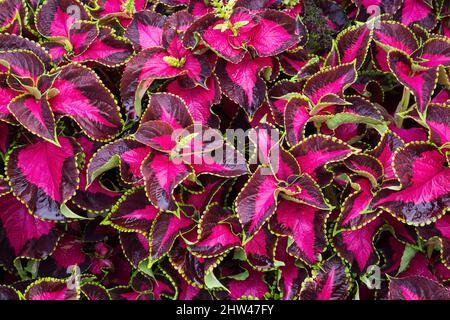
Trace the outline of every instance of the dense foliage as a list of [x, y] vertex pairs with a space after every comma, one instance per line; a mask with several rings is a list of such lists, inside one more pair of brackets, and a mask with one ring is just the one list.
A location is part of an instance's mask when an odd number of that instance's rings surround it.
[[[0, 267], [0, 299], [450, 299], [450, 180], [450, 5], [448, 0], [160, 0], [0, 0]], [[225, 133], [242, 130], [251, 135], [239, 146]], [[197, 128], [221, 137], [212, 141], [201, 140]], [[174, 133], [183, 130], [188, 135], [174, 139]], [[226, 147], [227, 153], [217, 158], [218, 150]]]

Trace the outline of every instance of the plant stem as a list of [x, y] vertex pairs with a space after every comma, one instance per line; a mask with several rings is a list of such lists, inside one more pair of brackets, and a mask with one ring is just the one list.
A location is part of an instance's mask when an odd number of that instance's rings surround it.
[[394, 115], [395, 123], [397, 127], [401, 128], [403, 123], [404, 117], [403, 119], [403, 114], [407, 109], [409, 105], [410, 99], [410, 90], [405, 87], [404, 86], [402, 98], [397, 107]]

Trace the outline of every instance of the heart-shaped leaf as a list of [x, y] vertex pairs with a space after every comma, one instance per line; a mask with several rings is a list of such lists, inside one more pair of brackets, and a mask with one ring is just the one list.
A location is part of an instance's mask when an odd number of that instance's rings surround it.
[[60, 137], [58, 140], [59, 146], [43, 141], [17, 148], [11, 153], [7, 165], [7, 174], [11, 184], [12, 191], [19, 199], [25, 203], [31, 213], [41, 218], [52, 220], [63, 220], [64, 217], [60, 210], [60, 206], [67, 202], [74, 195], [79, 183], [79, 171], [77, 167], [76, 158], [77, 154], [81, 152], [80, 146], [71, 138]]

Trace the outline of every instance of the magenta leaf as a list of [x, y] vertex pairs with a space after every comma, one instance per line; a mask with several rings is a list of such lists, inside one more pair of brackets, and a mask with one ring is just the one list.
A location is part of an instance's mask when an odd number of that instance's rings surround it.
[[329, 183], [328, 178], [331, 173], [325, 170], [325, 165], [331, 162], [335, 162], [343, 160], [355, 152], [355, 149], [346, 143], [338, 139], [323, 135], [314, 135], [303, 140], [289, 151], [295, 157], [300, 166], [301, 171], [308, 174], [321, 185]]
[[132, 41], [135, 51], [140, 51], [144, 49], [162, 45], [162, 41], [163, 27], [166, 20], [166, 17], [157, 13], [148, 10], [144, 10], [136, 13], [127, 28], [126, 33], [127, 38]]
[[68, 270], [77, 265], [81, 272], [86, 271], [91, 261], [87, 254], [83, 252], [83, 242], [79, 239], [69, 234], [65, 234], [59, 241], [56, 247], [49, 258], [40, 263], [38, 272], [41, 276], [62, 277], [67, 276]]
[[381, 212], [379, 211], [372, 212], [369, 210], [369, 205], [373, 198], [372, 190], [372, 186], [369, 180], [362, 178], [358, 178], [353, 182], [358, 188], [354, 191], [344, 200], [338, 222], [338, 229], [351, 230], [355, 230], [361, 228], [378, 217]]
[[[406, 129], [402, 128], [399, 128], [393, 125], [390, 125], [389, 128], [392, 132], [397, 134], [405, 143], [415, 142], [419, 141], [426, 142], [427, 140], [427, 133], [425, 128], [421, 128], [419, 127]], [[416, 110], [412, 111], [415, 112]]]
[[284, 114], [284, 123], [286, 130], [286, 136], [287, 140], [291, 146], [294, 146], [300, 142], [303, 138], [305, 128], [307, 124], [311, 117], [309, 111], [309, 104], [306, 99], [298, 98], [294, 97], [286, 104]]
[[192, 148], [194, 154], [183, 156], [183, 160], [190, 164], [197, 176], [204, 174], [211, 174], [220, 177], [237, 177], [248, 173], [248, 168], [245, 157], [237, 150], [229, 144], [220, 142], [216, 140], [211, 143], [204, 142], [199, 151], [195, 151], [196, 146], [194, 140]]
[[430, 269], [430, 261], [424, 254], [420, 253], [416, 253], [409, 263], [409, 264], [406, 270], [398, 274], [399, 277], [418, 276], [424, 277], [433, 281], [437, 281], [436, 277]]
[[244, 245], [244, 249], [247, 256], [248, 262], [251, 266], [260, 270], [264, 269], [267, 270], [273, 269], [275, 266], [275, 252], [277, 245], [277, 237], [270, 232], [267, 227], [262, 227], [256, 234], [253, 238]]
[[294, 76], [298, 74], [302, 69], [304, 67], [314, 59], [308, 56], [308, 51], [303, 48], [304, 47], [299, 46], [299, 47], [288, 51], [281, 54], [278, 57], [282, 71], [287, 75]]
[[[69, 31], [74, 24], [79, 20], [90, 20], [89, 15], [83, 4], [76, 0], [64, 0], [60, 1], [52, 0], [48, 0], [37, 9], [36, 16], [37, 28], [42, 35], [48, 37], [62, 37], [69, 38]], [[76, 18], [70, 14], [70, 13], [74, 7], [77, 7], [80, 15]]]
[[372, 186], [376, 186], [383, 180], [384, 169], [380, 161], [376, 158], [368, 155], [362, 154], [355, 154], [344, 160], [344, 164], [347, 168], [356, 173], [360, 176], [362, 176], [370, 180]]
[[194, 254], [205, 258], [209, 258], [221, 255], [230, 250], [241, 245], [239, 234], [241, 228], [238, 220], [230, 211], [217, 205], [211, 205], [204, 214], [200, 222], [198, 240], [188, 248]]
[[34, 53], [45, 65], [49, 65], [51, 62], [51, 58], [47, 52], [38, 44], [26, 38], [16, 35], [4, 34], [0, 34], [0, 51], [13, 50], [28, 50]]
[[329, 259], [322, 264], [321, 267], [315, 276], [306, 280], [303, 285], [300, 295], [300, 300], [345, 300], [349, 294], [350, 284], [350, 275], [346, 267], [341, 260], [341, 259], [335, 256]]
[[43, 278], [34, 282], [25, 289], [24, 296], [26, 300], [78, 300], [79, 294], [79, 288], [70, 289], [66, 281], [62, 279], [50, 278]]
[[150, 247], [150, 257], [152, 261], [156, 261], [166, 254], [172, 247], [176, 239], [181, 235], [193, 229], [195, 225], [194, 221], [182, 214], [178, 217], [172, 213], [166, 212], [161, 212], [154, 221], [149, 235]]
[[299, 42], [299, 38], [305, 36], [298, 33], [300, 32], [298, 22], [284, 13], [271, 10], [264, 10], [259, 16], [258, 23], [252, 31], [250, 43], [250, 46], [254, 48], [256, 52], [259, 56], [274, 56], [292, 47], [297, 42]]
[[125, 63], [132, 55], [132, 45], [124, 38], [116, 35], [112, 28], [100, 27], [98, 37], [96, 37], [85, 51], [75, 56], [71, 57], [71, 61], [82, 62], [95, 62], [110, 67], [116, 67]]
[[[45, 66], [43, 62], [38, 55], [33, 52], [29, 50], [20, 49], [13, 51], [10, 50], [0, 51], [0, 72], [4, 73], [11, 72], [11, 75], [18, 77], [24, 82], [29, 82], [29, 80], [36, 80], [45, 70]], [[17, 79], [15, 82], [19, 82], [18, 86], [21, 84]], [[22, 86], [17, 89], [22, 89]], [[10, 80], [15, 80], [14, 78]]]
[[[336, 66], [340, 64], [340, 55], [338, 51], [337, 47], [334, 43], [330, 51], [326, 57], [324, 64], [324, 66]], [[344, 32], [346, 31], [345, 29]]]
[[289, 254], [304, 261], [309, 264], [315, 264], [320, 261], [320, 255], [326, 247], [325, 228], [325, 221], [327, 216], [327, 212], [302, 204], [282, 199], [278, 205], [276, 213], [270, 222], [270, 230], [278, 235], [291, 237], [293, 241], [291, 245], [287, 248]]
[[93, 156], [89, 163], [87, 170], [87, 186], [91, 185], [94, 181], [97, 178], [105, 172], [115, 167], [119, 167], [120, 172], [120, 176], [124, 182], [132, 184], [142, 180], [143, 177], [140, 169], [142, 161], [145, 159], [152, 149], [132, 139], [127, 138], [117, 140], [100, 148]]
[[444, 66], [446, 67], [450, 66], [450, 43], [447, 39], [431, 38], [426, 41], [422, 46], [419, 51], [421, 60], [420, 65], [428, 68], [432, 68], [440, 66]]
[[31, 132], [48, 141], [56, 144], [57, 142], [55, 120], [50, 106], [48, 102], [45, 98], [38, 100], [30, 95], [24, 94], [14, 98], [8, 105], [8, 109], [21, 124]]
[[386, 131], [381, 138], [380, 141], [376, 147], [368, 151], [368, 154], [372, 156], [378, 160], [382, 164], [384, 173], [384, 182], [392, 181], [396, 179], [392, 165], [392, 160], [395, 151], [404, 146], [403, 140], [396, 134], [390, 131]]
[[389, 49], [397, 49], [402, 51], [408, 54], [412, 54], [418, 47], [417, 41], [414, 35], [408, 28], [401, 24], [393, 21], [382, 21], [378, 27], [374, 29], [374, 39], [376, 42]]
[[289, 101], [291, 96], [290, 93], [293, 92], [301, 92], [304, 84], [303, 82], [292, 82], [285, 80], [284, 81], [280, 81], [273, 85], [268, 94], [271, 112], [273, 113], [275, 120], [278, 124], [284, 124], [284, 118], [286, 105]]
[[[95, 9], [93, 13], [96, 17], [102, 17], [109, 18], [118, 17], [121, 24], [125, 27], [130, 23], [129, 12], [125, 12], [124, 8], [124, 4], [122, 0], [97, 0], [95, 4], [96, 4]], [[146, 4], [146, 0], [135, 0], [134, 2], [128, 5], [128, 11], [137, 12], [141, 11], [145, 8]]]
[[216, 71], [222, 90], [229, 98], [241, 106], [251, 118], [262, 104], [265, 98], [267, 89], [266, 84], [260, 76], [260, 72], [265, 75], [274, 73], [274, 69], [277, 68], [276, 61], [267, 57], [263, 57], [252, 59], [247, 53], [240, 62], [235, 64], [220, 59], [217, 65]]
[[343, 231], [334, 236], [334, 246], [341, 257], [345, 259], [348, 263], [352, 265], [352, 270], [362, 273], [367, 271], [368, 266], [376, 264], [379, 259], [373, 245], [374, 238], [380, 228], [381, 222], [378, 218], [367, 224], [362, 228], [354, 230]]
[[324, 69], [308, 79], [302, 92], [308, 97], [314, 105], [326, 102], [327, 98], [331, 95], [336, 95], [341, 96], [346, 88], [356, 81], [356, 77], [357, 75], [355, 63], [351, 62], [352, 63], [343, 64], [337, 67]]
[[444, 287], [438, 283], [424, 277], [418, 276], [409, 276], [411, 277], [399, 278], [391, 278], [389, 285], [389, 299], [392, 300], [450, 300], [450, 292]]
[[450, 109], [447, 105], [430, 104], [427, 109], [426, 118], [426, 123], [429, 128], [429, 134], [430, 140], [439, 145], [443, 145], [450, 142]]
[[353, 0], [354, 3], [359, 7], [359, 6], [363, 6], [366, 10], [368, 10], [373, 6], [377, 6], [377, 8], [381, 9], [383, 13], [395, 14], [400, 8], [402, 4], [402, 0]]
[[175, 140], [173, 127], [168, 123], [164, 121], [154, 120], [150, 120], [142, 123], [136, 132], [135, 137], [137, 141], [154, 149], [163, 152], [169, 152], [176, 147], [176, 140]]
[[43, 221], [36, 218], [29, 214], [27, 207], [20, 202], [11, 194], [7, 194], [0, 197], [0, 244], [1, 250], [0, 259], [0, 263], [9, 268], [12, 268], [14, 257], [20, 256], [35, 259], [43, 259], [52, 253], [57, 243], [60, 234], [55, 224], [56, 223]]
[[223, 190], [225, 182], [225, 179], [209, 175], [198, 176], [198, 180], [197, 182], [201, 184], [202, 190], [193, 193], [189, 192], [183, 193], [182, 197], [183, 203], [193, 208], [196, 213], [204, 212], [206, 208], [215, 196]]
[[245, 54], [244, 46], [247, 45], [253, 48], [259, 57], [270, 56], [278, 54], [291, 47], [299, 41], [299, 36], [296, 21], [284, 13], [265, 9], [262, 13], [254, 14], [243, 8], [238, 8], [233, 11], [228, 22], [211, 14], [206, 15], [194, 22], [187, 31], [184, 40], [184, 44], [190, 47], [194, 47], [197, 43], [195, 34], [199, 34], [208, 47], [215, 51], [218, 55], [232, 63], [237, 63], [241, 61]]
[[106, 140], [118, 134], [122, 126], [122, 122], [116, 101], [107, 88], [103, 86], [100, 80], [96, 74], [87, 68], [71, 64], [58, 70], [60, 72], [58, 77], [53, 84], [53, 88], [57, 89], [59, 94], [49, 100], [52, 109], [56, 114], [73, 118], [86, 133], [91, 137], [98, 140]]
[[229, 291], [225, 298], [233, 300], [237, 300], [241, 298], [254, 299], [263, 299], [268, 290], [267, 284], [263, 281], [262, 272], [256, 271], [252, 268], [248, 267], [249, 276], [244, 280], [240, 279], [231, 279], [227, 281], [226, 286]]
[[432, 222], [443, 215], [450, 202], [449, 191], [445, 186], [449, 185], [450, 173], [450, 169], [445, 165], [446, 161], [445, 157], [432, 144], [426, 143], [410, 143], [395, 153], [392, 163], [394, 171], [402, 187], [401, 191], [395, 192], [387, 191], [379, 194], [375, 197], [371, 205], [374, 208], [381, 208], [389, 212], [399, 219], [409, 224], [418, 225]]
[[52, 63], [56, 65], [60, 65], [67, 60], [68, 52], [68, 51], [64, 46], [63, 44], [57, 41], [49, 41], [42, 45], [48, 52], [51, 56], [52, 60]]
[[77, 55], [81, 54], [86, 51], [91, 44], [95, 41], [99, 34], [99, 30], [97, 25], [93, 22], [79, 22], [72, 26], [69, 31], [69, 41], [72, 47], [73, 54]]
[[67, 202], [74, 194], [79, 184], [79, 171], [76, 164], [76, 155], [81, 152], [80, 146], [71, 138], [60, 137], [58, 140], [60, 147], [54, 145], [54, 144], [42, 141], [21, 147], [16, 148], [10, 155], [7, 165], [7, 174], [10, 181], [13, 193], [22, 201], [25, 203], [30, 212], [41, 218], [52, 220], [63, 220], [64, 218], [60, 210], [60, 206]]
[[[279, 144], [280, 134], [277, 128], [272, 125], [268, 123], [262, 123], [257, 125], [249, 131], [248, 138], [250, 142], [249, 148], [250, 154], [250, 164], [258, 163], [264, 165], [270, 164], [271, 161], [270, 156], [272, 152], [277, 152], [278, 148], [277, 145]], [[279, 168], [271, 168], [275, 171]]]
[[177, 33], [165, 47], [152, 47], [142, 51], [131, 59], [127, 64], [122, 76], [121, 85], [121, 94], [122, 100], [127, 110], [134, 110], [139, 117], [141, 110], [141, 101], [147, 89], [155, 79], [161, 79], [172, 78], [181, 75], [186, 75], [194, 84], [204, 85], [208, 77], [210, 77], [212, 72], [212, 66], [205, 56], [194, 54], [183, 46]]
[[389, 66], [391, 70], [400, 82], [409, 89], [410, 89], [416, 98], [417, 105], [419, 112], [424, 112], [430, 100], [436, 85], [437, 77], [437, 69], [433, 68], [422, 70], [424, 69], [417, 69], [413, 60], [406, 54], [400, 51], [391, 51], [388, 55]]
[[149, 241], [143, 233], [139, 232], [120, 232], [120, 240], [123, 252], [126, 257], [131, 263], [135, 268], [138, 268], [140, 263], [145, 260], [149, 258], [149, 254], [150, 250]]
[[177, 240], [177, 241], [168, 254], [170, 261], [173, 266], [186, 280], [190, 288], [184, 288], [185, 290], [184, 294], [189, 295], [194, 294], [192, 291], [193, 286], [199, 287], [203, 286], [206, 273], [217, 264], [219, 258], [205, 258], [194, 255], [188, 250], [184, 241]]
[[159, 210], [150, 204], [145, 194], [145, 190], [142, 188], [138, 188], [125, 194], [112, 209], [108, 219], [114, 227], [118, 228], [121, 231], [130, 231], [141, 232], [145, 234], [150, 230], [153, 221], [159, 212]]
[[302, 285], [303, 281], [307, 278], [308, 274], [307, 270], [304, 268], [297, 267], [295, 258], [287, 253], [287, 249], [288, 237], [280, 237], [277, 244], [276, 251], [276, 260], [285, 264], [280, 267], [281, 274], [278, 285], [283, 295], [283, 300], [291, 300], [298, 296], [300, 292]]
[[271, 175], [264, 175], [264, 171], [261, 167], [256, 170], [238, 196], [236, 200], [236, 210], [240, 220], [243, 225], [246, 239], [250, 239], [254, 235], [255, 235], [265, 222], [272, 216], [276, 209], [276, 201], [278, 190], [277, 180]]
[[389, 71], [388, 60], [387, 56], [389, 51], [396, 49], [410, 55], [419, 47], [417, 40], [413, 33], [405, 26], [399, 23], [391, 21], [382, 21], [377, 28], [374, 28], [373, 35], [375, 42], [372, 47], [374, 60], [378, 68], [383, 71]]
[[404, 25], [409, 26], [416, 23], [423, 27], [427, 29], [431, 29], [437, 24], [436, 18], [436, 14], [433, 7], [429, 1], [411, 0], [404, 0], [402, 6], [396, 15]]
[[164, 48], [160, 47], [153, 47], [142, 51], [130, 60], [124, 71], [121, 82], [121, 99], [127, 110], [133, 110], [139, 117], [141, 114], [141, 101], [147, 89], [151, 84], [155, 78], [170, 78], [182, 74], [182, 71], [167, 64], [163, 59], [167, 55]]
[[436, 96], [432, 99], [432, 103], [435, 103], [440, 104], [448, 102], [449, 99], [450, 101], [450, 90], [442, 89], [435, 95]]
[[398, 220], [390, 215], [389, 215], [384, 214], [384, 218], [387, 223], [394, 228], [396, 238], [404, 243], [417, 244], [418, 241], [417, 236], [417, 230], [413, 227], [409, 225], [403, 223]]
[[96, 283], [87, 283], [82, 285], [80, 289], [82, 294], [85, 295], [88, 300], [98, 301], [101, 300], [111, 300], [111, 295], [103, 285]]
[[[326, 210], [330, 210], [330, 206], [328, 202], [324, 196], [320, 187], [313, 178], [309, 175], [307, 173], [299, 175], [292, 186], [300, 189], [300, 191], [292, 194], [288, 192], [282, 196], [292, 201], [293, 201], [311, 206], [319, 209]], [[287, 188], [289, 192], [290, 188]]]
[[344, 64], [346, 63], [350, 63], [354, 60], [356, 60], [356, 68], [359, 69], [362, 65], [366, 57], [371, 39], [372, 35], [369, 26], [366, 24], [362, 24], [362, 25], [347, 29], [337, 37], [337, 48], [339, 53], [340, 59], [340, 63]]
[[190, 87], [185, 79], [181, 78], [175, 80], [169, 83], [167, 87], [167, 91], [178, 96], [184, 100], [191, 115], [194, 121], [214, 128], [218, 127], [220, 119], [211, 111], [211, 107], [219, 103], [221, 96], [221, 91], [216, 76], [211, 76], [206, 82], [206, 89], [201, 86]]
[[[153, 295], [156, 300], [171, 299], [175, 299], [177, 295], [177, 291], [176, 284], [171, 276], [168, 275], [166, 270], [164, 270], [164, 274], [159, 274], [155, 275], [155, 279], [152, 281], [154, 282], [153, 287]], [[149, 300], [148, 299], [141, 299], [143, 300]]]
[[207, 290], [198, 288], [191, 285], [186, 281], [182, 279], [178, 282], [177, 282], [179, 294], [178, 297], [179, 300], [210, 300], [212, 299], [211, 295]]
[[183, 40], [183, 45], [190, 47], [195, 47], [197, 44], [196, 34], [199, 34], [203, 40], [210, 48], [216, 52], [223, 58], [233, 63], [237, 63], [241, 61], [245, 54], [245, 51], [241, 48], [242, 42], [249, 37], [249, 34], [255, 25], [255, 18], [244, 9], [239, 9], [234, 11], [229, 20], [232, 26], [236, 25], [236, 23], [244, 24], [238, 28], [239, 33], [235, 30], [234, 32], [228, 27], [222, 32], [221, 28], [225, 21], [216, 16], [212, 13], [207, 14], [195, 21], [188, 29]]
[[150, 96], [149, 105], [142, 117], [141, 123], [145, 124], [145, 122], [153, 120], [165, 122], [170, 125], [172, 129], [182, 129], [186, 128], [194, 123], [190, 112], [184, 101], [178, 96], [167, 93], [155, 93]]
[[173, 198], [173, 193], [176, 187], [192, 173], [192, 169], [183, 163], [175, 163], [170, 159], [168, 155], [156, 151], [149, 154], [144, 160], [141, 168], [145, 183], [146, 193], [151, 203], [159, 209], [172, 211], [176, 210], [176, 204]]
[[[6, 83], [4, 84], [0, 84], [0, 123], [4, 126], [5, 126], [3, 130], [6, 130], [6, 123], [16, 124], [16, 121], [11, 113], [11, 112], [7, 107], [11, 102], [14, 98], [20, 96], [20, 92], [17, 91], [9, 88], [7, 84]], [[5, 137], [7, 136], [2, 136]]]
[[271, 152], [277, 152], [278, 156], [275, 160], [270, 163], [272, 171], [277, 180], [284, 182], [289, 186], [300, 174], [300, 168], [295, 158], [287, 151], [281, 147], [275, 146], [279, 149], [272, 149]]

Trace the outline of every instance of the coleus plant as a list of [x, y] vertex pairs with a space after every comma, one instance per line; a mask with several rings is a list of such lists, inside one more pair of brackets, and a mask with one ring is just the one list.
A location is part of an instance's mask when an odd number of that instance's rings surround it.
[[62, 1], [50, 0], [44, 3], [36, 10], [35, 17], [35, 23], [37, 31], [47, 39], [42, 43], [48, 50], [56, 64], [60, 64], [65, 60], [82, 62], [93, 61], [109, 66], [117, 66], [123, 64], [132, 54], [131, 44], [129, 40], [123, 37], [117, 36], [112, 26], [100, 25], [93, 18], [91, 13], [84, 4], [75, 0]]
[[160, 0], [84, 0], [9, 0], [0, 2], [0, 299], [22, 300], [277, 299], [293, 300], [398, 299], [411, 300], [450, 299], [450, 240], [448, 211], [450, 207], [450, 14], [446, 0], [348, 1]]

